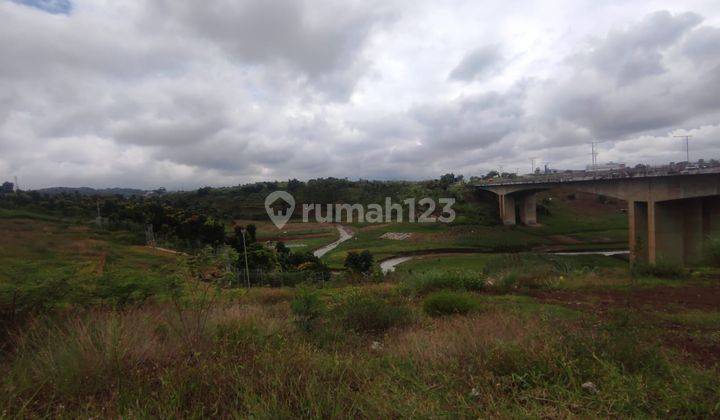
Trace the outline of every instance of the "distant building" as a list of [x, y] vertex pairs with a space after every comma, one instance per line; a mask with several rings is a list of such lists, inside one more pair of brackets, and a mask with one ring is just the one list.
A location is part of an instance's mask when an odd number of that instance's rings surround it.
[[587, 171], [617, 171], [626, 169], [626, 165], [623, 163], [608, 162], [604, 164], [589, 165], [585, 166]]
[[5, 194], [14, 192], [15, 188], [15, 187], [14, 183], [10, 182], [4, 182], [0, 188], [0, 193]]

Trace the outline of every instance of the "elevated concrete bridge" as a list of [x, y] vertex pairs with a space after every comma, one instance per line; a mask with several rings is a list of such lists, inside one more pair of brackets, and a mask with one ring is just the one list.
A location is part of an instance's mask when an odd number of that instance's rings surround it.
[[537, 225], [536, 196], [538, 192], [557, 187], [566, 187], [578, 191], [608, 196], [627, 201], [629, 222], [629, 241], [631, 260], [652, 263], [666, 261], [684, 264], [696, 264], [703, 256], [703, 243], [709, 235], [720, 235], [720, 167], [678, 174], [660, 173], [591, 175], [582, 177], [561, 175], [539, 176], [517, 180], [493, 180], [476, 184], [477, 188], [495, 193], [499, 199], [500, 216], [505, 225], [516, 225], [516, 212], [522, 224]]

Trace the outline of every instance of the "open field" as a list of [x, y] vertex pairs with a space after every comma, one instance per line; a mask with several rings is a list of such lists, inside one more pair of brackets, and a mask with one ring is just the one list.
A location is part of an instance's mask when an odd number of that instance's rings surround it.
[[2, 238], [0, 245], [0, 301], [3, 317], [14, 317], [40, 310], [60, 309], [80, 304], [121, 305], [133, 302], [140, 302], [150, 297], [165, 295], [171, 288], [171, 284], [177, 269], [178, 255], [131, 244], [135, 241], [125, 232], [95, 231], [87, 226], [54, 221], [33, 219], [1, 218], [0, 223]]
[[[550, 214], [540, 216], [540, 225], [532, 227], [520, 226], [485, 226], [481, 225], [401, 223], [351, 225], [355, 231], [355, 238], [344, 243], [323, 258], [331, 267], [340, 268], [348, 252], [368, 249], [380, 260], [399, 255], [409, 255], [426, 251], [462, 251], [485, 252], [528, 251], [533, 249], [562, 250], [627, 249], [627, 215], [619, 211], [620, 204], [600, 204], [595, 197], [582, 196], [569, 200], [561, 190], [543, 193], [542, 199], [552, 198], [546, 204]], [[386, 237], [388, 233], [410, 233], [409, 238], [402, 240], [390, 239]]]
[[281, 241], [292, 248], [300, 252], [310, 252], [322, 247], [335, 241], [338, 237], [337, 229], [332, 224], [310, 223], [305, 223], [294, 221], [286, 224], [282, 229], [278, 229], [274, 224], [269, 221], [245, 220], [235, 220], [232, 224], [245, 226], [249, 224], [254, 224], [257, 228], [257, 238], [259, 242], [273, 241], [271, 242]]
[[[190, 417], [203, 416], [276, 417], [540, 417], [714, 417], [720, 415], [720, 330], [718, 273], [711, 269], [700, 270], [686, 278], [632, 277], [623, 261], [602, 256], [496, 255], [455, 255], [414, 259], [380, 282], [362, 282], [341, 276], [328, 283], [291, 288], [220, 289], [196, 281], [184, 285], [181, 297], [169, 297], [166, 280], [186, 257], [126, 245], [122, 234], [97, 232], [83, 226], [25, 219], [2, 219], [2, 286], [39, 287], [49, 279], [62, 278], [88, 299], [49, 294], [51, 306], [24, 321], [21, 329], [12, 329], [0, 357], [0, 412], [9, 417], [49, 416], [72, 417]], [[117, 304], [128, 288], [143, 291], [145, 297]], [[432, 229], [414, 229], [414, 233], [432, 233]]]

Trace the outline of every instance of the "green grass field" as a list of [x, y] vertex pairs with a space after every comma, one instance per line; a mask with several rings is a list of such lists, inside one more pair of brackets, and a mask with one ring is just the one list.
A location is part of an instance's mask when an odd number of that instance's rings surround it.
[[[190, 257], [132, 245], [134, 239], [127, 233], [96, 230], [89, 226], [16, 214], [0, 218], [0, 313], [5, 333], [0, 351], [0, 417], [125, 418], [147, 417], [332, 418], [627, 418], [715, 418], [720, 416], [720, 287], [716, 269], [703, 268], [671, 278], [632, 275], [625, 261], [596, 255], [564, 256], [533, 253], [453, 254], [419, 257], [400, 265], [395, 273], [384, 277], [364, 277], [341, 273], [324, 283], [306, 283], [293, 288], [228, 289], [183, 272]], [[535, 228], [405, 225], [356, 227], [357, 235], [328, 258], [341, 264], [343, 252], [368, 246], [377, 257], [415, 250], [526, 244], [554, 244]], [[317, 227], [292, 226], [286, 231], [290, 241], [326, 241], [333, 231], [316, 232]], [[379, 238], [385, 232], [414, 233], [406, 242]], [[22, 317], [9, 317], [22, 303]]]
[[177, 255], [131, 244], [133, 239], [125, 232], [96, 231], [86, 225], [26, 218], [0, 218], [0, 230], [3, 236], [0, 246], [0, 306], [15, 305], [18, 311], [26, 310], [31, 311], [34, 306], [62, 307], [93, 302], [122, 303], [142, 300], [148, 297], [161, 294], [169, 288], [169, 281], [173, 276], [177, 262]]

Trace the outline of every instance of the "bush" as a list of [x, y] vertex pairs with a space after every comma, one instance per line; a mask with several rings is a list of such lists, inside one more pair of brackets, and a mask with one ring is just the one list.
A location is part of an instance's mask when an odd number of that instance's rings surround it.
[[483, 290], [485, 283], [485, 278], [476, 272], [466, 271], [454, 271], [434, 270], [421, 273], [405, 281], [403, 287], [406, 292], [410, 292], [416, 294], [423, 294], [444, 289], [475, 291]]
[[707, 262], [711, 265], [715, 266], [720, 267], [720, 236], [713, 236], [707, 239], [705, 246], [705, 251]]
[[350, 297], [338, 308], [343, 326], [347, 329], [362, 333], [375, 333], [382, 332], [392, 327], [403, 325], [408, 323], [411, 318], [410, 312], [405, 306], [397, 305], [392, 305], [380, 298], [369, 296], [354, 295]]
[[635, 277], [654, 277], [664, 279], [679, 279], [687, 276], [687, 271], [677, 264], [665, 261], [660, 261], [655, 264], [639, 263], [635, 263], [631, 268], [631, 274]]
[[344, 265], [347, 269], [353, 272], [365, 274], [371, 273], [374, 263], [374, 259], [372, 255], [368, 250], [365, 250], [360, 253], [352, 252], [352, 251], [348, 253], [345, 260]]
[[304, 289], [300, 289], [298, 293], [291, 303], [291, 308], [296, 317], [296, 322], [300, 328], [307, 332], [311, 331], [319, 319], [323, 314], [325, 310], [325, 305], [317, 293]]
[[479, 305], [477, 301], [469, 294], [449, 291], [441, 291], [428, 296], [423, 303], [423, 308], [426, 313], [431, 316], [437, 316], [457, 314], [465, 314], [471, 311], [478, 309]]

